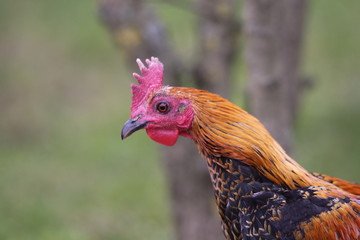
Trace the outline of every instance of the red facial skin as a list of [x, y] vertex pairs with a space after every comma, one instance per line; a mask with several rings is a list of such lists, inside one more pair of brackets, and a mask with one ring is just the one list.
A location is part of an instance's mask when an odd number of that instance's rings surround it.
[[[183, 99], [170, 96], [165, 93], [160, 94], [155, 94], [150, 103], [144, 102], [141, 107], [139, 107], [136, 113], [132, 113], [132, 117], [141, 116], [138, 121], [147, 121], [149, 122], [145, 128], [148, 135], [151, 139], [159, 143], [169, 146], [175, 145], [179, 135], [191, 138], [187, 131], [191, 128], [191, 126], [194, 114], [188, 99]], [[157, 108], [159, 103], [165, 103], [168, 107], [168, 111], [164, 112], [160, 112]]]
[[[155, 141], [165, 145], [171, 146], [175, 144], [179, 135], [191, 138], [188, 132], [191, 126], [194, 114], [188, 99], [180, 98], [167, 94], [171, 88], [162, 85], [163, 79], [163, 64], [156, 58], [152, 57], [150, 60], [146, 59], [146, 66], [138, 59], [136, 60], [142, 75], [135, 73], [133, 75], [137, 80], [140, 85], [131, 85], [132, 91], [131, 119], [136, 122], [145, 124], [144, 126], [149, 137]], [[162, 112], [157, 109], [157, 104], [162, 102], [168, 105], [168, 111]], [[130, 123], [128, 124], [134, 124], [134, 122]]]

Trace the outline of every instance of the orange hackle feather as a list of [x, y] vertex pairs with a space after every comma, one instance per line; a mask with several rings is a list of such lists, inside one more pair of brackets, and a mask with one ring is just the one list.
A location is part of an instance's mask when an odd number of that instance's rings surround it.
[[360, 185], [355, 183], [351, 182], [338, 178], [326, 175], [325, 174], [313, 173], [315, 176], [332, 184], [344, 190], [353, 194], [358, 195], [360, 196]]
[[[300, 187], [313, 186], [326, 187], [328, 191], [320, 192], [321, 195], [338, 197], [341, 196], [346, 196], [350, 198], [359, 199], [357, 191], [353, 194], [349, 191], [343, 190], [340, 183], [338, 187], [323, 179], [319, 178], [310, 173], [290, 157], [286, 153], [283, 149], [272, 137], [262, 124], [254, 117], [236, 105], [218, 95], [204, 91], [190, 88], [170, 87], [169, 93], [180, 98], [184, 98], [189, 97], [195, 112], [195, 115], [191, 131], [191, 135], [197, 145], [200, 152], [204, 155], [221, 156], [240, 160], [246, 164], [254, 167], [263, 175], [280, 186], [286, 186], [291, 189], [295, 189]], [[359, 189], [359, 185], [354, 184], [353, 188]], [[340, 182], [341, 178], [336, 181]]]
[[[359, 239], [360, 235], [360, 230], [359, 205], [352, 202], [348, 204], [339, 204], [335, 206], [333, 211], [324, 212], [315, 217], [311, 218], [309, 222], [302, 222], [299, 226], [306, 235], [302, 234], [300, 230], [294, 233], [296, 239], [309, 240], [355, 240]], [[356, 211], [353, 211], [355, 207]]]

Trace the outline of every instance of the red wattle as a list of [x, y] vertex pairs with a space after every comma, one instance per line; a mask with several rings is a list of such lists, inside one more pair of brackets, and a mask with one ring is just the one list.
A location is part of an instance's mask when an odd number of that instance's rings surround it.
[[147, 128], [146, 131], [149, 137], [153, 140], [157, 142], [168, 146], [172, 146], [176, 143], [179, 133], [178, 129], [174, 128], [170, 129], [165, 129]]

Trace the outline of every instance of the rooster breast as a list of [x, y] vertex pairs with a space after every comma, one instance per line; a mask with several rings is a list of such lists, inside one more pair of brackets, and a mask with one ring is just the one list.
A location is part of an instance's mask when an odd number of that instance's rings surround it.
[[[359, 226], [355, 222], [359, 214], [351, 206], [352, 200], [345, 197], [343, 199], [335, 198], [321, 198], [317, 196], [317, 192], [324, 190], [317, 187], [305, 187], [294, 190], [276, 185], [264, 177], [259, 175], [255, 169], [242, 163], [238, 160], [223, 158], [208, 158], [208, 165], [215, 191], [215, 195], [218, 208], [222, 221], [222, 227], [227, 238], [232, 240], [243, 239], [338, 239], [358, 239], [356, 238], [342, 238], [336, 237], [347, 234], [345, 228], [354, 228], [353, 231], [359, 230]], [[320, 231], [312, 233], [316, 227], [316, 222], [323, 222], [326, 228], [326, 221], [330, 221], [329, 225], [329, 229], [322, 234], [324, 236], [314, 236]], [[343, 214], [349, 215], [349, 221], [354, 221], [354, 225], [344, 222], [348, 226], [343, 226]], [[333, 214], [335, 218], [330, 218]]]

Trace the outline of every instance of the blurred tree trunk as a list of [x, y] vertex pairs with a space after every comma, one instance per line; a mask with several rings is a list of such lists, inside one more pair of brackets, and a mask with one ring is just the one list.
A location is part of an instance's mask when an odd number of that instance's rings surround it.
[[[156, 17], [151, 8], [142, 0], [98, 0], [100, 16], [130, 66], [135, 67], [135, 58], [145, 59], [155, 55], [165, 64], [165, 80], [167, 84], [180, 86], [182, 76], [192, 75], [197, 87], [210, 90], [226, 96], [229, 88], [229, 73], [233, 63], [236, 44], [236, 38], [238, 31], [235, 19], [235, 0], [227, 1], [218, 0], [210, 3], [206, 0], [195, 1], [195, 10], [199, 17], [199, 48], [198, 59], [191, 66], [184, 67], [181, 60], [175, 54], [167, 38], [164, 26]], [[220, 225], [220, 219], [217, 212], [214, 199], [212, 186], [206, 164], [200, 156], [193, 143], [188, 139], [180, 138], [177, 144], [170, 148], [162, 146], [162, 157], [166, 172], [171, 198], [172, 210], [177, 240], [219, 240], [224, 238]]]
[[300, 53], [302, 42], [303, 28], [305, 19], [307, 0], [279, 0], [275, 1], [253, 0], [244, 0], [243, 19], [245, 43], [245, 59], [248, 71], [248, 86], [247, 90], [249, 107], [251, 112], [263, 123], [279, 143], [283, 146], [286, 151], [291, 151], [293, 143], [293, 135], [294, 123], [298, 107], [300, 88], [299, 64], [301, 57]]

